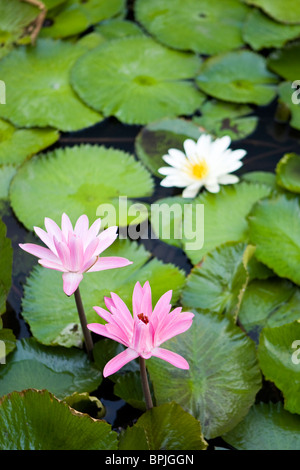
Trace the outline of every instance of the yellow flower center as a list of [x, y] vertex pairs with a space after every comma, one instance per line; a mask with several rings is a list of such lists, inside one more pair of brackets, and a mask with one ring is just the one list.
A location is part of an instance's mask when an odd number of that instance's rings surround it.
[[189, 171], [192, 176], [197, 179], [202, 179], [207, 176], [209, 169], [207, 164], [205, 160], [204, 159], [199, 162], [190, 166]]

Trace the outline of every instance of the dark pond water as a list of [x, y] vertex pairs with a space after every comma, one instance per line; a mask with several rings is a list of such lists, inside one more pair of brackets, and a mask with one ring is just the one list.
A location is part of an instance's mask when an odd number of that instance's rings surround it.
[[[255, 132], [247, 138], [241, 141], [237, 141], [232, 144], [232, 148], [243, 148], [247, 150], [247, 155], [244, 159], [244, 165], [238, 173], [261, 170], [273, 172], [279, 159], [286, 153], [293, 152], [299, 153], [300, 133], [295, 131], [285, 124], [280, 124], [275, 121], [276, 107], [276, 102], [267, 107], [259, 107], [255, 113], [259, 116], [259, 123]], [[15, 217], [7, 203], [1, 209], [1, 215], [7, 227], [7, 235], [12, 240], [14, 252], [13, 284], [7, 302], [7, 312], [3, 317], [4, 327], [12, 328], [18, 339], [30, 336], [30, 330], [22, 318], [21, 305], [24, 284], [29, 271], [36, 262], [36, 258], [28, 256], [18, 248], [18, 243], [32, 241], [32, 235], [28, 233]], [[135, 138], [142, 126], [124, 126], [114, 119], [108, 119], [93, 127], [71, 134], [62, 134], [60, 139], [50, 150], [59, 147], [77, 145], [81, 143], [97, 144], [120, 149], [133, 154]], [[113, 395], [113, 384], [106, 378], [96, 394], [106, 407], [106, 415], [104, 419], [116, 428], [125, 426], [139, 416], [139, 412], [135, 410]], [[191, 266], [185, 255], [181, 250], [168, 246], [157, 240], [143, 240], [142, 242], [153, 255], [165, 262], [171, 262], [189, 273]], [[180, 194], [180, 190], [174, 190], [160, 187], [158, 179], [153, 196], [146, 201], [150, 203], [162, 197], [170, 195]]]

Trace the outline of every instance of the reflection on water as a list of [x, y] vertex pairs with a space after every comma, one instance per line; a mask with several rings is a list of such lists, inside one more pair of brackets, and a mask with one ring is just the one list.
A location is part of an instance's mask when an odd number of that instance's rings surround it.
[[[241, 141], [237, 141], [232, 144], [232, 149], [243, 148], [247, 150], [247, 155], [244, 159], [244, 165], [236, 174], [240, 174], [251, 171], [269, 171], [274, 172], [277, 163], [284, 154], [292, 152], [299, 153], [300, 133], [292, 129], [286, 124], [275, 123], [276, 103], [266, 107], [257, 108], [259, 123], [256, 130], [252, 135]], [[7, 312], [2, 316], [4, 327], [11, 328], [18, 339], [30, 336], [30, 330], [22, 318], [21, 309], [21, 301], [23, 293], [23, 285], [30, 270], [36, 263], [36, 259], [29, 256], [18, 248], [18, 243], [26, 243], [35, 241], [33, 234], [29, 233], [15, 217], [8, 204], [2, 204], [0, 208], [1, 216], [7, 227], [7, 235], [12, 241], [14, 250], [13, 283], [7, 302]], [[71, 134], [62, 134], [60, 140], [49, 149], [83, 143], [102, 145], [115, 148], [134, 153], [134, 139], [142, 127], [123, 125], [113, 118], [104, 121], [90, 128]], [[113, 384], [107, 379], [102, 384], [96, 394], [103, 402], [107, 411], [105, 419], [116, 428], [121, 427], [127, 423], [128, 419], [136, 419], [140, 414], [139, 410], [135, 410], [113, 395]], [[180, 249], [166, 245], [158, 240], [142, 240], [142, 242], [153, 255], [165, 262], [170, 262], [183, 269], [188, 273], [191, 268], [190, 263], [186, 256]], [[144, 200], [150, 203], [167, 196], [181, 194], [181, 189], [161, 188], [157, 179], [153, 196]]]

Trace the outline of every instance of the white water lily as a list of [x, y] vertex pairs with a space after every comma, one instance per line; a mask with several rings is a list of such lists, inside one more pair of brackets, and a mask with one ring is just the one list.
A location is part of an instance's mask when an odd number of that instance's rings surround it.
[[233, 184], [239, 181], [238, 176], [230, 174], [240, 168], [243, 164], [240, 160], [246, 155], [246, 151], [242, 149], [234, 150], [229, 149], [231, 141], [230, 137], [226, 136], [212, 140], [211, 136], [206, 134], [202, 134], [197, 142], [190, 139], [185, 140], [183, 144], [185, 153], [177, 149], [169, 149], [167, 154], [162, 157], [165, 162], [171, 166], [159, 168], [158, 172], [166, 177], [160, 182], [161, 186], [168, 187], [177, 187], [184, 188], [182, 195], [185, 198], [191, 198], [195, 197], [201, 188], [205, 187], [209, 192], [216, 193], [220, 191], [220, 184]]

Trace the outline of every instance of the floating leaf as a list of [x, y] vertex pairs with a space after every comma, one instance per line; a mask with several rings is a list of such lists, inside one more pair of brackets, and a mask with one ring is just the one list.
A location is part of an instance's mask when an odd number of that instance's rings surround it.
[[119, 450], [204, 450], [208, 447], [202, 435], [200, 424], [195, 418], [185, 411], [177, 403], [172, 402], [150, 409], [139, 418], [136, 424], [132, 427], [127, 428], [125, 432], [120, 436], [119, 446]]
[[281, 403], [258, 403], [251, 408], [248, 414], [243, 421], [230, 432], [222, 436], [223, 440], [238, 450], [292, 450], [290, 451], [300, 450], [300, 417], [287, 412], [283, 408]]
[[[118, 294], [129, 307], [134, 286], [138, 280], [142, 284], [148, 280], [151, 285], [154, 303], [169, 289], [173, 290], [172, 302], [175, 304], [179, 297], [180, 292], [185, 280], [184, 273], [171, 264], [165, 264], [154, 258], [150, 260], [150, 254], [143, 247], [127, 240], [117, 240], [110, 248], [105, 251], [105, 256], [118, 256], [125, 257], [134, 263], [124, 268], [86, 274], [81, 282], [80, 287], [87, 318], [89, 323], [102, 321], [93, 309], [93, 306], [101, 306], [105, 309], [104, 296], [110, 296], [110, 291]], [[61, 273], [37, 265], [28, 277], [23, 300], [23, 316], [28, 323], [34, 336], [41, 342], [45, 344], [61, 344], [68, 347], [78, 344], [78, 330], [80, 331], [79, 321], [74, 298], [66, 296], [63, 291]], [[66, 332], [63, 339], [62, 331]], [[70, 328], [66, 330], [69, 324]]]
[[267, 69], [266, 62], [264, 57], [251, 51], [243, 50], [241, 51], [231, 52], [210, 58], [203, 63], [196, 81], [200, 89], [209, 95], [222, 100], [239, 103], [252, 103], [258, 105], [267, 105], [275, 98], [277, 77]]
[[273, 382], [278, 389], [282, 391], [284, 398], [284, 408], [292, 413], [296, 413], [300, 414], [300, 366], [300, 321], [295, 322], [271, 328], [265, 327], [262, 331], [258, 351], [258, 357], [261, 369], [266, 379]]
[[261, 377], [257, 362], [254, 343], [236, 326], [226, 317], [215, 314], [202, 314], [196, 312], [192, 327], [185, 333], [171, 339], [163, 346], [184, 356], [189, 363], [190, 369], [183, 371], [155, 358], [148, 359], [147, 364], [153, 386], [157, 404], [158, 405], [174, 400], [193, 416], [200, 421], [203, 434], [208, 439], [218, 436], [228, 431], [237, 425], [247, 413], [250, 407], [254, 403], [255, 397], [261, 385]]
[[18, 129], [10, 123], [0, 119], [0, 134], [1, 138], [0, 145], [0, 164], [20, 164], [26, 159], [55, 143], [59, 137], [57, 130], [51, 129]]
[[196, 308], [200, 311], [206, 310], [211, 312], [224, 313], [230, 318], [236, 318], [242, 296], [247, 284], [249, 275], [247, 269], [248, 260], [247, 259], [249, 249], [245, 243], [233, 244], [231, 243], [222, 245], [209, 253], [205, 257], [203, 263], [199, 266], [194, 267], [187, 279], [187, 282], [182, 293], [182, 304], [189, 308]]
[[292, 82], [282, 82], [279, 87], [279, 104], [282, 104], [287, 110], [290, 114], [290, 121], [289, 123], [291, 127], [300, 130], [300, 105], [299, 107], [300, 99], [300, 93], [298, 89], [294, 90], [295, 86], [292, 86]]
[[252, 112], [251, 108], [245, 105], [240, 105], [214, 100], [208, 100], [201, 108], [201, 117], [195, 116], [192, 121], [196, 123], [207, 132], [221, 138], [226, 135], [230, 136], [232, 140], [242, 139], [254, 132], [258, 122], [258, 118], [255, 116], [246, 116]]
[[9, 189], [12, 178], [15, 176], [17, 169], [14, 165], [0, 165], [0, 199], [4, 199], [5, 200], [9, 198]]
[[[111, 211], [110, 225], [116, 225], [125, 226], [135, 221], [137, 214], [129, 213], [132, 202], [128, 201], [128, 209], [124, 199], [120, 202], [119, 197], [137, 198], [151, 195], [153, 184], [152, 178], [145, 168], [130, 155], [122, 151], [102, 146], [83, 145], [58, 149], [45, 155], [34, 157], [20, 168], [12, 182], [10, 195], [12, 206], [17, 216], [28, 229], [32, 230], [34, 226], [42, 226], [45, 216], [50, 217], [60, 225], [62, 212], [66, 212], [73, 222], [84, 212], [92, 222], [101, 213], [96, 211], [101, 204], [110, 204], [102, 208]], [[116, 213], [112, 210], [115, 205]], [[117, 212], [120, 206], [120, 214]], [[148, 216], [146, 212], [144, 219]]]
[[250, 183], [254, 183], [263, 184], [268, 186], [272, 189], [277, 189], [276, 180], [276, 176], [273, 172], [261, 171], [252, 171], [248, 173], [244, 173], [242, 176], [242, 180]]
[[94, 27], [94, 30], [107, 40], [124, 38], [130, 36], [144, 36], [144, 33], [141, 28], [137, 24], [133, 22], [128, 20], [118, 19], [111, 19], [102, 22]]
[[205, 96], [197, 90], [191, 79], [197, 74], [201, 62], [197, 56], [168, 49], [164, 47], [147, 37], [131, 37], [107, 42], [90, 51], [77, 61], [71, 72], [71, 82], [75, 90], [88, 105], [101, 112], [106, 116], [114, 116], [123, 122], [130, 124], [145, 124], [166, 117], [192, 114], [199, 108]]
[[[235, 185], [223, 186], [218, 194], [204, 192], [192, 201], [182, 198], [168, 198], [157, 201], [151, 212], [151, 221], [154, 232], [165, 242], [176, 246], [181, 246], [194, 265], [200, 262], [204, 255], [226, 242], [237, 242], [248, 241], [248, 224], [246, 218], [254, 204], [259, 200], [269, 195], [271, 189], [267, 186], [243, 182]], [[203, 223], [201, 207], [204, 211], [204, 223]], [[161, 215], [163, 216], [160, 222]]]
[[279, 326], [300, 319], [300, 289], [290, 282], [273, 276], [272, 278], [263, 280], [254, 280], [248, 284], [242, 300], [238, 317], [243, 327], [251, 337], [258, 337], [262, 329], [266, 326], [270, 327]]
[[[122, 399], [133, 407], [145, 411], [146, 407], [141, 381], [140, 371], [131, 371], [124, 374], [120, 375], [116, 378], [116, 382], [114, 388], [114, 394]], [[153, 396], [153, 392], [151, 389], [152, 394]]]
[[125, 7], [125, 0], [86, 0], [82, 1], [76, 0], [68, 0], [58, 9], [50, 11], [47, 17], [50, 24], [49, 26], [44, 26], [41, 31], [41, 36], [43, 37], [62, 38], [78, 34], [84, 31], [90, 26], [103, 20], [114, 16], [124, 11]]
[[183, 149], [183, 142], [187, 139], [197, 140], [200, 136], [201, 132], [198, 126], [192, 122], [182, 119], [165, 119], [149, 124], [143, 127], [135, 139], [135, 151], [138, 157], [145, 165], [150, 170], [159, 178], [164, 178], [161, 174], [158, 173], [158, 169], [165, 165], [165, 163], [162, 158], [163, 155], [167, 154], [169, 149], [172, 148]]
[[101, 401], [95, 396], [91, 396], [86, 392], [80, 393], [74, 392], [73, 394], [67, 397], [62, 400], [66, 403], [72, 408], [79, 412], [88, 414], [95, 419], [99, 419], [105, 415], [105, 408]]
[[300, 283], [299, 263], [300, 259], [300, 210], [298, 198], [284, 195], [279, 195], [275, 197], [261, 201], [254, 207], [249, 217], [250, 237], [252, 244], [256, 245], [256, 257], [281, 277], [287, 278], [299, 285]]
[[[102, 120], [102, 116], [86, 106], [76, 95], [69, 84], [69, 75], [70, 69], [79, 56], [83, 54], [87, 49], [77, 44], [47, 39], [39, 39], [35, 46], [20, 47], [13, 51], [0, 62], [0, 75], [6, 86], [7, 101], [6, 105], [0, 107], [0, 116], [10, 121], [18, 127], [52, 127], [66, 131], [73, 131], [93, 125]], [[20, 70], [18, 74], [14, 73], [16, 69]], [[21, 73], [22, 80], [19, 79]]]
[[285, 23], [300, 23], [300, 4], [292, 0], [244, 0], [247, 4], [256, 6], [260, 8], [277, 21]]
[[88, 415], [77, 412], [64, 403], [59, 401], [46, 390], [42, 391], [34, 390], [27, 390], [20, 393], [14, 392], [0, 400], [0, 426], [2, 431], [0, 439], [0, 449], [6, 450], [117, 450], [117, 433], [111, 430], [111, 426], [104, 421], [91, 419]]
[[61, 347], [52, 347], [41, 345], [33, 338], [28, 338], [17, 341], [16, 348], [7, 358], [5, 366], [0, 368], [0, 397], [14, 391], [20, 391], [31, 388], [42, 389], [47, 389], [59, 398], [63, 398], [75, 392], [90, 392], [97, 389], [101, 382], [102, 378], [102, 374], [95, 365], [90, 363], [85, 352], [77, 349], [69, 349]]
[[191, 50], [197, 53], [206, 54], [215, 54], [239, 48], [243, 45], [243, 40], [241, 32], [244, 21], [249, 9], [238, 0], [223, 0], [220, 2], [217, 0], [204, 0], [196, 2], [193, 0], [187, 0], [183, 2], [180, 0], [137, 0], [135, 4], [135, 17], [150, 34], [155, 36], [159, 41], [170, 47], [182, 50]]
[[6, 226], [2, 220], [0, 220], [0, 314], [4, 313], [6, 306], [6, 299], [10, 290], [12, 281], [12, 272], [13, 252], [10, 239], [6, 238]]
[[279, 162], [276, 167], [276, 181], [278, 185], [291, 192], [300, 193], [300, 156], [294, 153], [286, 154]]
[[288, 25], [276, 22], [266, 15], [259, 9], [253, 9], [249, 14], [243, 28], [243, 37], [246, 43], [250, 45], [253, 50], [260, 50], [266, 48], [281, 48], [289, 41], [299, 37], [300, 33], [300, 25]]
[[299, 55], [300, 53], [300, 42], [296, 42], [287, 45], [283, 48], [275, 51], [270, 54], [267, 61], [268, 66], [271, 70], [285, 79], [293, 81], [297, 79], [300, 75]]

